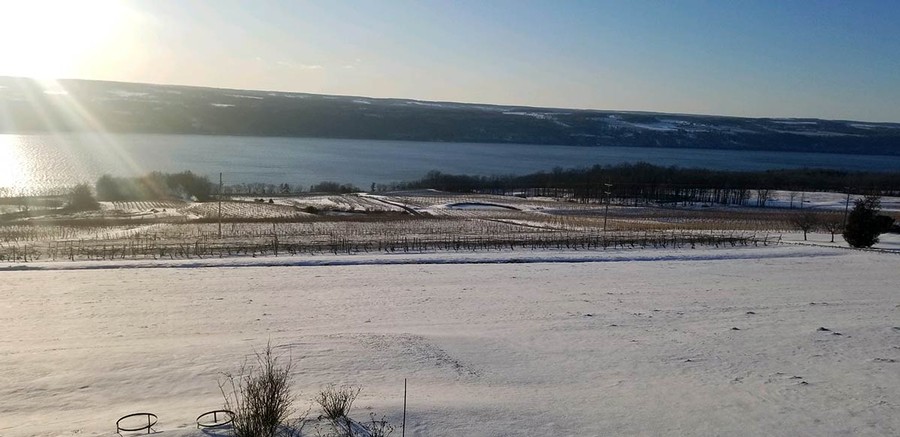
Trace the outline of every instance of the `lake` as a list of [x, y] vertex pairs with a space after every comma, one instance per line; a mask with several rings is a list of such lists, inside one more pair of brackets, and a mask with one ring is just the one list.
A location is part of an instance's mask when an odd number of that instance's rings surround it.
[[729, 150], [561, 146], [506, 144], [443, 143], [303, 138], [120, 134], [67, 133], [51, 135], [0, 135], [0, 196], [53, 193], [81, 182], [93, 183], [101, 175], [133, 176], [153, 171], [175, 172], [189, 170], [208, 176], [217, 182], [219, 172], [224, 173], [225, 185], [254, 182], [308, 186], [323, 181], [350, 183], [366, 189], [373, 183], [387, 183], [418, 179], [431, 170], [457, 174], [488, 175], [524, 174], [558, 167], [569, 168], [643, 161], [658, 165], [731, 170], [758, 170], [801, 167], [880, 171], [900, 171], [900, 156], [877, 156]]

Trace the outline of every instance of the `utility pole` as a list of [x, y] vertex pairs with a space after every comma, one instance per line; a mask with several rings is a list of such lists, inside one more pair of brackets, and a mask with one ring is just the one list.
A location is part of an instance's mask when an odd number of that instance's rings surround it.
[[607, 230], [607, 222], [609, 205], [610, 201], [612, 183], [609, 183], [604, 184], [605, 188], [604, 194], [606, 195], [607, 199], [604, 216], [604, 222], [603, 226], [604, 234]]
[[849, 187], [845, 187], [845, 191], [847, 191], [847, 194], [845, 206], [845, 213], [842, 222], [842, 228], [845, 228], [846, 226], [847, 219], [849, 210], [850, 192], [850, 188]]
[[222, 237], [222, 202], [223, 180], [223, 176], [221, 171], [218, 179], [220, 179], [219, 183], [218, 208], [218, 238], [221, 239]]

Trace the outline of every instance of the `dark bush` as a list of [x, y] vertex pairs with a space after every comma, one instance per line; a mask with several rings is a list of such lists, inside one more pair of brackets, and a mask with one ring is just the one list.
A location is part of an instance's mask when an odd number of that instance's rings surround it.
[[212, 192], [212, 185], [207, 177], [194, 174], [189, 171], [174, 174], [155, 172], [139, 177], [116, 177], [108, 175], [101, 176], [96, 183], [96, 190], [99, 199], [110, 201], [125, 201], [162, 200], [170, 198], [192, 199], [199, 201], [206, 201], [210, 199]]
[[345, 193], [358, 192], [362, 190], [351, 184], [340, 184], [336, 182], [327, 181], [323, 181], [310, 187], [310, 192], [333, 193]]
[[79, 184], [72, 189], [68, 196], [67, 208], [74, 211], [98, 210], [100, 206], [93, 194], [88, 184]]
[[844, 231], [843, 236], [850, 246], [858, 248], [867, 248], [879, 242], [878, 236], [889, 229], [893, 219], [888, 218], [890, 222], [879, 218], [878, 212], [880, 211], [880, 198], [876, 196], [866, 196], [865, 198], [856, 200], [853, 210], [849, 213]]

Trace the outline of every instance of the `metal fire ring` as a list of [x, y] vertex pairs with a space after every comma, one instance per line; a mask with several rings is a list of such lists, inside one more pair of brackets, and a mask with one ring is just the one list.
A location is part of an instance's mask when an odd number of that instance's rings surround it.
[[[158, 418], [155, 414], [151, 413], [141, 412], [143, 413], [135, 413], [126, 415], [120, 418], [116, 422], [117, 429], [116, 433], [119, 434], [123, 431], [127, 432], [140, 431], [146, 429], [148, 434], [151, 432], [151, 428], [158, 422]], [[122, 421], [133, 417], [137, 417], [140, 416], [147, 416], [147, 424], [139, 427], [134, 428], [130, 428], [122, 427], [121, 424]]]
[[[197, 428], [214, 428], [227, 425], [233, 422], [234, 418], [234, 414], [233, 411], [222, 409], [205, 412], [197, 417]], [[207, 418], [211, 415], [212, 417], [212, 422], [206, 422], [200, 420], [202, 419]], [[222, 419], [218, 418], [222, 415]]]

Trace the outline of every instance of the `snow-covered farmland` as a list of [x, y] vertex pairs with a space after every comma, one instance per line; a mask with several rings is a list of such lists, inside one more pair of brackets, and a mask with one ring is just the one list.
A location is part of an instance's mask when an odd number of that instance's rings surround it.
[[[825, 210], [844, 211], [846, 207], [853, 208], [855, 200], [862, 198], [862, 196], [856, 195], [851, 195], [848, 200], [847, 194], [830, 192], [802, 192], [780, 191], [774, 190], [767, 193], [769, 199], [765, 205], [769, 207], [792, 208], [810, 208], [818, 210]], [[880, 198], [881, 210], [885, 213], [896, 213], [900, 212], [900, 197], [884, 196]]]
[[[280, 204], [270, 204], [263, 202], [241, 201], [228, 201], [221, 204], [221, 214], [223, 219], [260, 219], [291, 218], [306, 215], [293, 207]], [[189, 214], [206, 218], [219, 218], [220, 205], [215, 202], [195, 203], [183, 211]]]
[[103, 212], [109, 216], [116, 217], [123, 217], [143, 219], [155, 219], [169, 217], [182, 217], [185, 215], [183, 210], [190, 207], [190, 203], [181, 201], [118, 201], [114, 202], [101, 202], [100, 206]]
[[494, 253], [243, 258], [172, 261], [116, 261], [18, 264], [0, 274], [0, 436], [112, 435], [117, 417], [140, 410], [159, 415], [157, 430], [172, 436], [205, 435], [194, 428], [197, 414], [222, 406], [216, 378], [240, 365], [246, 354], [270, 341], [296, 361], [295, 388], [308, 400], [326, 383], [360, 384], [364, 389], [354, 408], [359, 419], [374, 411], [399, 423], [404, 377], [409, 379], [408, 436], [595, 435], [873, 435], [900, 435], [900, 308], [898, 254], [781, 245], [722, 249]]

